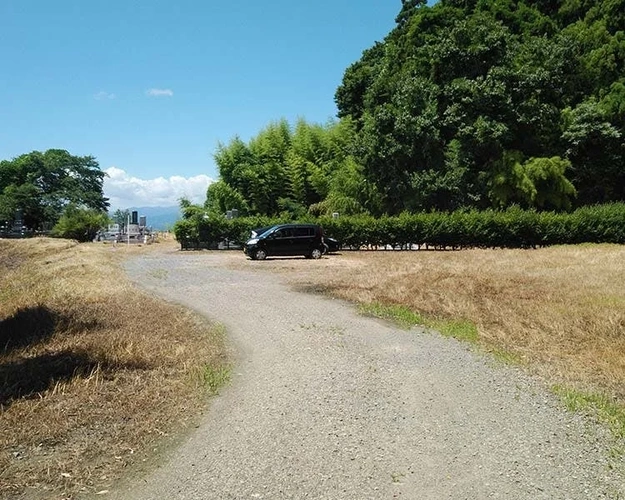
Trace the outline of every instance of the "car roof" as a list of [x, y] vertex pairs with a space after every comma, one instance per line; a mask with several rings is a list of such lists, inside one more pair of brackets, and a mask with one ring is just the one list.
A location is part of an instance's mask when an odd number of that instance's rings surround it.
[[317, 224], [309, 223], [286, 223], [284, 224], [280, 224], [272, 227], [275, 227], [273, 228], [284, 227], [321, 227]]

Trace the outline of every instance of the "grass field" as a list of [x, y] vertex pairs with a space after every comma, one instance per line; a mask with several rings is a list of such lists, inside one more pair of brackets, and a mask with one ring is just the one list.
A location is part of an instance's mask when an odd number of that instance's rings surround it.
[[625, 438], [625, 303], [625, 247], [616, 245], [581, 245], [552, 247], [535, 250], [501, 250], [344, 252], [315, 263], [286, 259], [263, 262], [261, 267], [276, 272], [285, 272], [292, 283], [357, 303], [364, 312], [397, 320], [401, 323], [423, 323], [446, 334], [471, 342], [503, 359], [521, 364], [576, 400], [588, 402], [591, 407], [598, 401], [606, 402], [598, 410], [612, 415], [617, 407], [620, 420], [616, 425]]
[[71, 498], [78, 493], [105, 492], [124, 470], [136, 468], [156, 455], [155, 450], [168, 445], [195, 421], [205, 404], [205, 396], [223, 380], [226, 363], [222, 330], [183, 309], [160, 302], [140, 292], [127, 281], [120, 269], [120, 260], [130, 254], [155, 250], [148, 248], [88, 244], [80, 245], [64, 240], [33, 239], [29, 240], [0, 240], [0, 496], [6, 498]]

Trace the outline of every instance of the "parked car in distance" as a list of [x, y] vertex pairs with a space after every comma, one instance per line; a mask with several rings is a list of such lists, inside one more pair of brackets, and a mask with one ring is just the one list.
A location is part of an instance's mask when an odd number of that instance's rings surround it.
[[[327, 250], [323, 253], [333, 253], [337, 252], [341, 250], [341, 243], [337, 239], [323, 235], [323, 239]], [[269, 226], [253, 229], [251, 232], [250, 239], [258, 238], [262, 234], [272, 228], [274, 226]]]
[[254, 260], [263, 260], [269, 256], [293, 256], [302, 255], [308, 258], [319, 259], [326, 252], [327, 248], [324, 242], [323, 229], [317, 224], [280, 224], [266, 230], [247, 241], [244, 247], [244, 253]]

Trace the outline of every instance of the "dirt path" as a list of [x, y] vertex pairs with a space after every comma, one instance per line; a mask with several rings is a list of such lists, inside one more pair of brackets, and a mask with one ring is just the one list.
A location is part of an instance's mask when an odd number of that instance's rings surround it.
[[[127, 269], [131, 277], [159, 296], [188, 306], [224, 324], [237, 356], [231, 383], [213, 402], [201, 426], [169, 459], [167, 463], [120, 494], [121, 498], [152, 499], [390, 499], [573, 499], [622, 498], [624, 478], [610, 468], [607, 438], [589, 423], [562, 410], [551, 395], [516, 369], [498, 366], [455, 341], [419, 331], [403, 331], [355, 313], [353, 306], [323, 297], [295, 292], [270, 273], [227, 269], [223, 264], [243, 256], [230, 253], [174, 253], [155, 253], [129, 263]], [[306, 265], [324, 265], [324, 261], [301, 261]]]

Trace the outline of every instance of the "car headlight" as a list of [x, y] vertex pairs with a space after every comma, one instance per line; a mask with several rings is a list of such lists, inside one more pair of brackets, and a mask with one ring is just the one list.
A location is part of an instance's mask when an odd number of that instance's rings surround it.
[[256, 238], [248, 240], [247, 244], [248, 246], [250, 245], [254, 245], [258, 243], [258, 239]]

